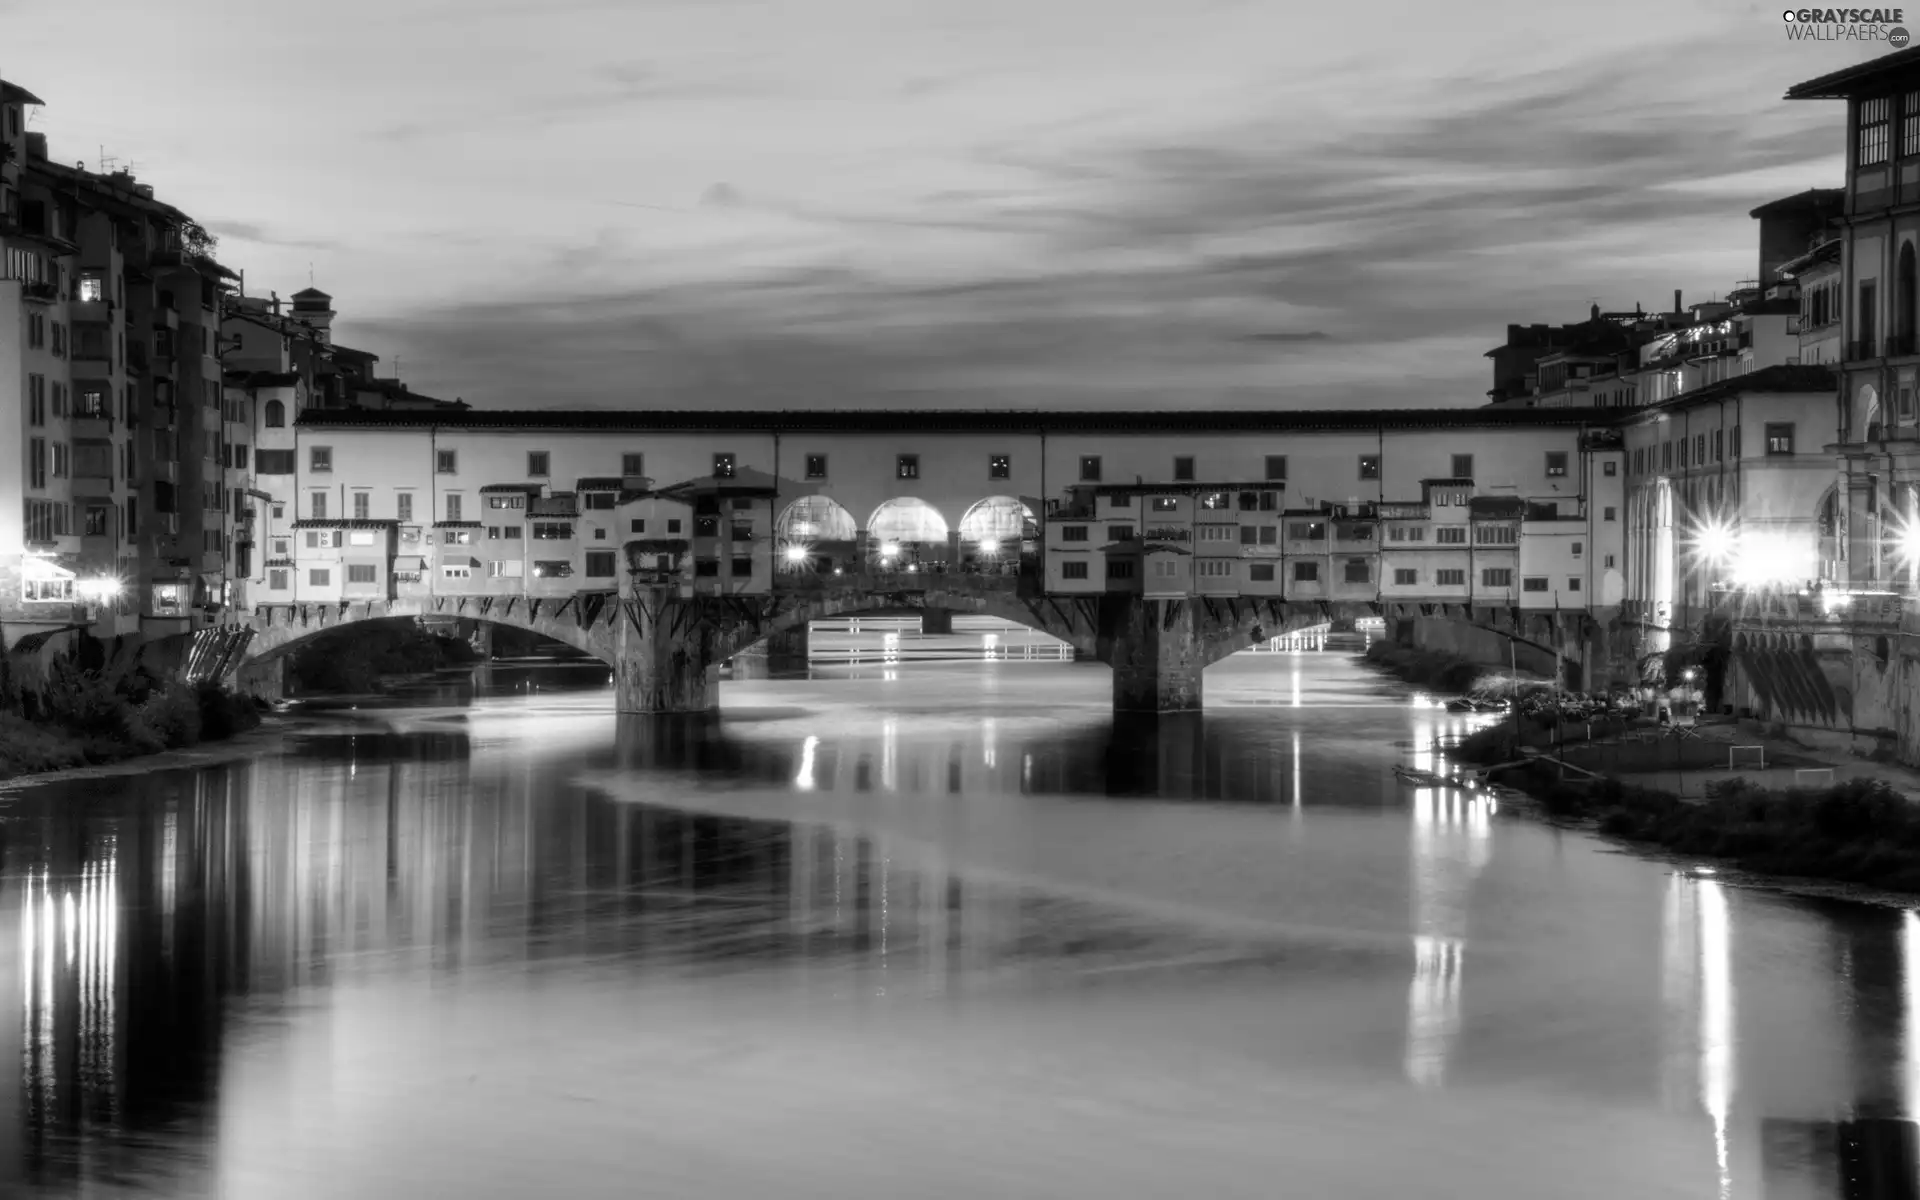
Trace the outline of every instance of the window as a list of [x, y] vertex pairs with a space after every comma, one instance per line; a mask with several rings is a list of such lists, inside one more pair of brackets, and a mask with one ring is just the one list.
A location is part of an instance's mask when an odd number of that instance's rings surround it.
[[702, 538], [719, 537], [719, 518], [715, 516], [695, 516], [694, 536]]
[[989, 455], [989, 479], [1006, 479], [1010, 478], [1011, 463], [1010, 456], [1002, 454]]
[[236, 443], [230, 447], [232, 458], [232, 466], [237, 469], [244, 470], [248, 468], [250, 449], [248, 445]]
[[47, 481], [47, 464], [48, 460], [47, 441], [41, 438], [32, 438], [29, 443], [29, 461], [30, 475], [29, 486], [36, 488], [45, 488]]
[[630, 532], [633, 534], [644, 534], [646, 530], [646, 521], [643, 519], [632, 519], [630, 523]]
[[1567, 475], [1568, 469], [1568, 453], [1564, 451], [1555, 451], [1545, 453], [1545, 474], [1549, 477], [1563, 477]]
[[1294, 583], [1319, 582], [1319, 562], [1294, 562], [1292, 576]]
[[896, 463], [896, 478], [904, 480], [919, 479], [919, 456], [915, 454], [902, 454], [897, 456]]
[[1376, 454], [1359, 456], [1358, 477], [1362, 480], [1378, 480], [1380, 476], [1380, 457]]
[[271, 569], [268, 573], [269, 586], [271, 590], [282, 591], [287, 589], [289, 572], [285, 569]]
[[1195, 477], [1195, 459], [1190, 456], [1176, 456], [1173, 460], [1173, 480], [1178, 481], [1192, 481]]
[[1603, 476], [1608, 477], [1613, 477], [1617, 476], [1619, 464], [1615, 461], [1609, 460], [1603, 463], [1602, 472]]
[[1228, 493], [1221, 492], [1205, 493], [1197, 498], [1197, 502], [1200, 508], [1210, 510], [1225, 510], [1230, 508], [1230, 497]]
[[1603, 508], [1603, 521], [1608, 522], [1612, 522], [1617, 520], [1617, 511], [1615, 507], [1611, 506], [1607, 506]]
[[441, 449], [436, 451], [436, 473], [446, 475], [457, 474], [457, 451], [449, 449]]
[[324, 492], [313, 492], [310, 499], [310, 515], [313, 520], [328, 520], [328, 495]]
[[1288, 539], [1299, 541], [1309, 541], [1324, 540], [1326, 533], [1326, 524], [1319, 522], [1295, 522], [1288, 525]]
[[1135, 578], [1135, 563], [1131, 560], [1110, 560], [1107, 564], [1107, 579], [1112, 580], [1129, 580]]
[[1420, 542], [1426, 540], [1426, 527], [1418, 525], [1394, 525], [1389, 527], [1389, 540], [1396, 542]]
[[1239, 540], [1241, 545], [1258, 545], [1259, 526], [1239, 526]]
[[644, 455], [640, 453], [630, 452], [623, 454], [621, 460], [621, 473], [623, 477], [638, 477], [644, 475]]
[[1862, 101], [1859, 107], [1856, 166], [1862, 167], [1880, 164], [1888, 161], [1890, 145], [1891, 97], [1879, 97]]
[[1198, 573], [1201, 577], [1214, 578], [1231, 578], [1234, 574], [1234, 560], [1226, 559], [1215, 559], [1211, 560], [1199, 560], [1198, 565]]
[[1607, 569], [1614, 569], [1616, 565], [1616, 556], [1610, 553], [1604, 556], [1604, 567]]
[[807, 479], [822, 479], [828, 476], [828, 456], [821, 454], [810, 454], [805, 456], [805, 474]]
[[488, 578], [521, 578], [523, 574], [523, 562], [517, 559], [512, 560], [493, 560], [488, 562]]
[[350, 584], [373, 584], [377, 582], [377, 567], [372, 564], [348, 564], [346, 582]]
[[1725, 429], [1716, 429], [1713, 434], [1713, 457], [1716, 462], [1724, 460]]
[[409, 522], [413, 520], [413, 493], [404, 491], [396, 494], [397, 516], [398, 520], [402, 522]]
[[1179, 499], [1175, 497], [1156, 497], [1150, 501], [1150, 510], [1154, 512], [1177, 512], [1179, 508]]
[[446, 495], [444, 499], [445, 507], [445, 519], [450, 522], [457, 522], [462, 520], [462, 496], [456, 493]]
[[735, 521], [729, 523], [729, 539], [736, 542], [751, 541], [754, 536], [753, 528], [751, 522]]
[[38, 427], [46, 425], [46, 379], [40, 375], [28, 375], [29, 425]]
[[682, 528], [683, 522], [681, 518], [667, 518], [667, 532], [670, 534], [677, 534], [682, 532]]
[[532, 525], [532, 538], [536, 540], [566, 540], [573, 538], [573, 528], [569, 523], [537, 522]]
[[1476, 543], [1484, 545], [1512, 545], [1517, 543], [1517, 530], [1511, 525], [1481, 525], [1476, 527]]
[[1079, 479], [1083, 482], [1099, 482], [1101, 478], [1101, 458], [1097, 456], [1081, 456], [1079, 460]]
[[257, 473], [265, 475], [280, 474], [292, 474], [296, 471], [295, 450], [271, 450], [261, 449], [255, 457], [255, 468]]
[[1531, 593], [1543, 593], [1549, 591], [1548, 580], [1544, 577], [1524, 577], [1523, 582], [1523, 591]]
[[1706, 435], [1703, 433], [1695, 435], [1694, 460], [1696, 465], [1704, 464], [1706, 460]]
[[611, 551], [588, 551], [585, 556], [585, 576], [593, 578], [612, 578], [615, 574], [615, 553]]
[[713, 455], [713, 468], [712, 473], [714, 478], [734, 478], [736, 471], [736, 458], [734, 454], [728, 453], [717, 453]]
[[509, 495], [501, 494], [497, 494], [487, 497], [487, 506], [492, 509], [501, 510], [518, 510], [524, 508], [526, 498], [518, 494]]
[[1578, 577], [1568, 577], [1566, 590], [1570, 592], [1581, 592], [1581, 579]]
[[589, 510], [613, 510], [617, 505], [617, 494], [613, 492], [590, 492], [583, 497], [583, 508]]
[[1084, 525], [1066, 525], [1061, 527], [1061, 541], [1066, 542], [1085, 542], [1089, 540], [1088, 527]]
[[550, 475], [550, 452], [544, 451], [530, 451], [527, 455], [527, 473], [529, 477], [546, 477]]
[[1474, 462], [1472, 454], [1453, 454], [1451, 458], [1451, 468], [1450, 477], [1457, 479], [1472, 479], [1474, 474]]
[[352, 495], [353, 519], [362, 521], [370, 519], [370, 493], [365, 491], [357, 491]]
[[443, 543], [447, 545], [470, 545], [474, 543], [474, 531], [466, 529], [446, 530], [442, 536]]
[[1920, 155], [1920, 91], [1906, 93], [1903, 97], [1902, 109], [1900, 154], [1904, 157], [1912, 157]]
[[1394, 583], [1398, 586], [1412, 586], [1418, 583], [1418, 570], [1409, 568], [1396, 568], [1394, 572]]
[[1483, 586], [1493, 588], [1510, 588], [1512, 584], [1512, 570], [1508, 568], [1483, 568], [1481, 582]]
[[1438, 586], [1464, 586], [1466, 582], [1466, 574], [1464, 569], [1454, 568], [1443, 568], [1435, 571], [1434, 583]]
[[1061, 573], [1063, 579], [1084, 580], [1089, 577], [1088, 564], [1085, 560], [1076, 560], [1061, 563]]
[[316, 587], [330, 587], [330, 569], [324, 568], [314, 568], [309, 570], [309, 585]]
[[1214, 542], [1225, 543], [1234, 542], [1237, 538], [1239, 527], [1234, 525], [1216, 524], [1205, 524], [1198, 527], [1198, 540], [1204, 542]]
[[1370, 561], [1363, 558], [1351, 558], [1344, 561], [1344, 583], [1366, 583], [1371, 581]]
[[269, 428], [283, 428], [286, 422], [285, 417], [286, 410], [283, 401], [270, 399], [265, 406], [264, 415], [265, 426]]
[[331, 453], [331, 448], [324, 446], [310, 447], [309, 469], [314, 473], [330, 473], [332, 464]]
[[719, 563], [717, 559], [702, 559], [695, 562], [695, 576], [701, 578], [713, 578], [719, 576]]
[[304, 545], [310, 549], [334, 548], [339, 545], [338, 536], [339, 531], [331, 530], [308, 530], [305, 534]]
[[1110, 525], [1107, 530], [1107, 537], [1110, 542], [1129, 542], [1135, 539], [1135, 527], [1130, 524]]
[[1287, 457], [1283, 455], [1266, 455], [1265, 460], [1265, 479], [1269, 481], [1284, 481], [1287, 477]]
[[571, 562], [555, 560], [543, 560], [534, 562], [533, 573], [536, 578], [566, 578], [574, 575]]
[[442, 569], [443, 577], [449, 579], [467, 579], [471, 577], [471, 564], [443, 564]]
[[1792, 455], [1794, 451], [1794, 425], [1790, 423], [1766, 423], [1765, 428], [1765, 453], [1769, 456], [1779, 456]]
[[1249, 579], [1253, 582], [1274, 582], [1274, 565], [1270, 563], [1251, 563], [1249, 567]]
[[731, 561], [731, 573], [733, 577], [739, 578], [748, 577], [753, 574], [753, 561], [751, 557], [733, 557]]
[[1463, 526], [1443, 526], [1435, 528], [1435, 543], [1440, 544], [1461, 545], [1468, 541], [1467, 528]]

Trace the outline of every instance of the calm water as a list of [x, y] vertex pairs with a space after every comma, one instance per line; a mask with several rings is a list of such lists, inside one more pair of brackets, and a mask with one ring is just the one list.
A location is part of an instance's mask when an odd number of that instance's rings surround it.
[[18, 1085], [0, 1088], [0, 1195], [302, 1197], [1708, 1197], [1913, 1197], [1913, 1112], [1920, 1099], [1920, 918], [1901, 911], [1795, 898], [1688, 875], [1484, 802], [1400, 789], [1386, 766], [1458, 719], [1415, 707], [1342, 655], [1244, 655], [1209, 670], [1206, 717], [1116, 728], [1101, 665], [931, 662], [726, 685], [718, 723], [616, 721], [600, 670], [495, 668], [470, 706], [445, 688], [231, 766], [74, 782], [7, 797], [0, 839], [0, 1062], [19, 1063]]

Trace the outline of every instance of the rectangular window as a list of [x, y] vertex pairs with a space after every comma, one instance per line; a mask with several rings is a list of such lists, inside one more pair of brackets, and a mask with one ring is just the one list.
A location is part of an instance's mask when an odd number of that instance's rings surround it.
[[1603, 463], [1602, 474], [1606, 477], [1613, 477], [1617, 476], [1619, 463], [1613, 460], [1609, 460]]
[[1724, 460], [1724, 429], [1716, 429], [1713, 433], [1713, 458], [1716, 462]]
[[896, 459], [896, 478], [904, 480], [919, 479], [919, 456], [915, 454], [899, 454]]
[[1066, 542], [1085, 542], [1089, 540], [1088, 526], [1082, 525], [1067, 525], [1061, 527], [1061, 541]]
[[47, 415], [46, 406], [46, 379], [40, 375], [28, 375], [29, 425], [38, 427], [46, 424]]
[[268, 573], [270, 590], [283, 591], [288, 588], [288, 571], [284, 569], [271, 569]]
[[729, 524], [729, 539], [736, 542], [753, 541], [754, 533], [752, 523], [735, 520]]
[[271, 450], [261, 449], [256, 456], [256, 473], [265, 475], [292, 474], [296, 471], [295, 450]]
[[309, 570], [309, 585], [316, 587], [330, 587], [330, 569], [324, 568], [314, 568]]
[[1466, 526], [1440, 526], [1434, 530], [1435, 536], [1434, 540], [1438, 544], [1461, 545], [1468, 541]]
[[396, 494], [397, 516], [398, 520], [402, 522], [410, 522], [413, 518], [413, 493], [404, 491]]
[[1616, 564], [1616, 560], [1615, 555], [1611, 554], [1604, 555], [1604, 567], [1610, 570], [1615, 568]]
[[1902, 99], [1901, 140], [1900, 152], [1902, 157], [1920, 156], [1920, 91], [1906, 92]]
[[1190, 456], [1176, 456], [1173, 460], [1173, 480], [1178, 481], [1192, 481], [1195, 477], [1195, 459]]
[[622, 453], [621, 462], [621, 473], [623, 477], [637, 477], [644, 476], [644, 455], [636, 452]]
[[1512, 584], [1512, 570], [1508, 568], [1483, 568], [1482, 573], [1482, 585], [1491, 588], [1510, 588]]
[[35, 488], [46, 488], [48, 453], [46, 439], [36, 438], [29, 440], [29, 467], [30, 475], [29, 486]]
[[1434, 582], [1438, 586], [1464, 586], [1466, 582], [1466, 574], [1464, 569], [1454, 568], [1444, 568], [1436, 570]]
[[1476, 528], [1476, 543], [1484, 545], [1510, 545], [1517, 544], [1517, 530], [1511, 525], [1481, 525]]
[[1009, 455], [997, 454], [989, 456], [989, 479], [1010, 479], [1011, 460]]
[[1287, 457], [1283, 455], [1266, 455], [1265, 460], [1265, 480], [1270, 481], [1285, 481], [1287, 477]]
[[462, 520], [462, 497], [458, 494], [448, 494], [444, 499], [446, 520], [450, 522], [457, 522]]
[[1863, 167], [1885, 163], [1889, 157], [1891, 112], [1891, 97], [1878, 97], [1860, 102], [1857, 147], [1858, 153], [1856, 166]]
[[1576, 541], [1572, 543], [1571, 550], [1572, 557], [1579, 558], [1583, 556], [1584, 552], [1584, 543]]
[[714, 478], [734, 478], [736, 473], [736, 456], [731, 453], [715, 453], [712, 458], [713, 468], [712, 473]]
[[521, 578], [523, 574], [523, 560], [492, 560], [488, 562], [488, 578]]
[[1859, 284], [1859, 300], [1856, 312], [1856, 329], [1858, 344], [1853, 357], [1861, 358], [1875, 357], [1877, 345], [1876, 331], [1877, 327], [1877, 285], [1873, 280]]
[[1321, 522], [1297, 522], [1288, 524], [1287, 535], [1290, 540], [1301, 541], [1310, 541], [1325, 540], [1327, 526]]
[[1080, 456], [1079, 461], [1079, 479], [1083, 482], [1099, 482], [1101, 478], [1101, 458], [1097, 456]]
[[377, 582], [377, 567], [372, 564], [348, 564], [346, 581], [351, 584], [372, 584]]
[[467, 579], [471, 577], [471, 566], [464, 564], [457, 565], [451, 564], [442, 565], [443, 577], [449, 579]]
[[1581, 592], [1581, 579], [1578, 577], [1568, 577], [1566, 590], [1570, 592]]
[[1376, 454], [1359, 456], [1358, 478], [1362, 480], [1378, 480], [1380, 476], [1380, 457]]
[[1784, 456], [1794, 454], [1794, 436], [1795, 428], [1792, 423], [1766, 423], [1765, 428], [1766, 452], [1767, 456]]
[[1293, 564], [1292, 578], [1294, 582], [1319, 582], [1319, 562], [1310, 562], [1298, 561]]
[[1344, 566], [1344, 583], [1366, 583], [1371, 581], [1370, 561], [1362, 558], [1345, 559]]
[[1394, 581], [1397, 586], [1412, 586], [1418, 583], [1418, 570], [1409, 568], [1396, 568], [1394, 572]]
[[615, 565], [616, 557], [614, 551], [588, 551], [585, 556], [585, 576], [593, 578], [611, 578], [615, 576]]
[[1567, 475], [1568, 469], [1568, 453], [1563, 451], [1546, 452], [1545, 459], [1545, 474], [1549, 477], [1563, 477]]
[[1239, 540], [1241, 545], [1258, 545], [1259, 526], [1239, 526]]
[[1135, 563], [1131, 560], [1108, 560], [1106, 573], [1109, 580], [1128, 580], [1135, 578]]
[[828, 456], [823, 454], [810, 454], [805, 456], [805, 473], [807, 479], [825, 479], [828, 474]]
[[742, 578], [751, 576], [753, 572], [753, 561], [751, 557], [733, 557], [731, 561], [731, 575], [736, 578]]
[[324, 446], [310, 447], [309, 470], [314, 473], [330, 473], [332, 465], [331, 448]]
[[1204, 542], [1230, 543], [1236, 540], [1239, 527], [1232, 525], [1206, 524], [1198, 527], [1198, 540]]
[[544, 560], [533, 563], [533, 575], [537, 578], [566, 578], [574, 575], [571, 562], [553, 560]]
[[670, 534], [678, 534], [682, 532], [682, 528], [683, 522], [681, 518], [667, 518], [667, 532]]
[[313, 520], [328, 520], [328, 494], [324, 492], [313, 492], [310, 499], [310, 515]]
[[[532, 527], [531, 537], [536, 540], [567, 540], [573, 538], [573, 527], [568, 523], [535, 522]], [[518, 527], [512, 527], [517, 535]]]
[[1603, 521], [1608, 522], [1612, 522], [1617, 520], [1617, 509], [1612, 506], [1603, 507]]
[[1249, 567], [1249, 579], [1253, 582], [1272, 582], [1274, 578], [1274, 565], [1270, 563], [1251, 563]]
[[1088, 564], [1085, 560], [1075, 560], [1061, 563], [1062, 579], [1083, 580], [1089, 578]]
[[1129, 542], [1134, 540], [1135, 528], [1132, 524], [1110, 525], [1107, 530], [1107, 537], [1110, 542]]
[[370, 519], [370, 493], [365, 491], [357, 491], [352, 495], [353, 513], [353, 519], [362, 521]]
[[508, 509], [517, 510], [524, 508], [526, 497], [517, 494], [513, 495], [496, 494], [487, 497], [487, 508], [502, 510]]
[[646, 521], [643, 519], [632, 519], [630, 522], [630, 532], [633, 534], [644, 534], [646, 531]]
[[529, 477], [547, 477], [550, 473], [550, 452], [544, 451], [529, 451], [527, 455], [527, 473]]
[[1474, 472], [1474, 462], [1472, 454], [1453, 454], [1451, 458], [1451, 477], [1457, 479], [1472, 479]]
[[446, 475], [457, 474], [457, 451], [450, 449], [441, 449], [436, 451], [436, 473]]
[[1704, 464], [1706, 460], [1706, 434], [1695, 434], [1694, 459], [1696, 465]]
[[1235, 564], [1234, 560], [1212, 559], [1214, 560], [1202, 560], [1198, 563], [1200, 576], [1211, 578], [1233, 578]]
[[1549, 591], [1548, 580], [1544, 577], [1524, 577], [1523, 582], [1523, 591], [1531, 593], [1543, 593]]
[[1156, 497], [1151, 499], [1149, 507], [1152, 512], [1177, 512], [1179, 508], [1179, 499], [1175, 497]]
[[695, 562], [695, 577], [700, 578], [716, 578], [719, 574], [719, 561], [715, 559], [702, 559]]

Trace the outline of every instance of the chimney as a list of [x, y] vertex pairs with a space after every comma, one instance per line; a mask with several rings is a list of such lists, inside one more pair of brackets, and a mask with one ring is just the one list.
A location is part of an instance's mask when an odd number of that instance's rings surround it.
[[1677, 314], [1685, 311], [1682, 305], [1682, 289], [1675, 289], [1674, 293], [1673, 312]]

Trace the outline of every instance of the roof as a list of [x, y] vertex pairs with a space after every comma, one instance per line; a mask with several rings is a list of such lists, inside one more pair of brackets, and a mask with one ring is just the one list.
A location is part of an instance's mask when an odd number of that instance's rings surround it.
[[332, 297], [323, 291], [313, 287], [309, 287], [293, 294], [290, 298], [296, 301], [304, 299], [311, 300], [315, 299], [331, 301]]
[[0, 103], [14, 103], [44, 106], [45, 102], [35, 95], [18, 85], [8, 81], [0, 80]]
[[293, 522], [292, 528], [296, 530], [317, 529], [327, 529], [382, 530], [396, 528], [399, 522], [391, 520], [352, 519], [301, 519]]
[[1790, 87], [1783, 98], [1790, 100], [1848, 98], [1883, 88], [1895, 78], [1920, 67], [1920, 46], [1911, 46], [1906, 49], [1872, 59]]
[[1752, 301], [1741, 305], [1739, 311], [1745, 315], [1797, 315], [1801, 312], [1800, 301], [1796, 298], [1787, 297]]
[[1631, 410], [1619, 410], [1629, 419], [1654, 413], [1688, 408], [1697, 404], [1714, 403], [1748, 393], [1838, 393], [1837, 377], [1826, 366], [1806, 365], [1775, 365], [1692, 390], [1658, 403]]
[[1825, 265], [1838, 265], [1840, 261], [1841, 240], [1836, 237], [1823, 242], [1805, 254], [1781, 264], [1775, 271], [1785, 278], [1796, 278], [1815, 267]]
[[1817, 212], [1824, 209], [1838, 209], [1844, 199], [1845, 188], [1810, 188], [1805, 191], [1772, 201], [1750, 210], [1750, 217], [1757, 219], [1762, 217], [1794, 212]]
[[1454, 409], [1225, 410], [1142, 410], [1067, 412], [1039, 410], [653, 410], [485, 410], [422, 413], [393, 410], [338, 409], [312, 410], [300, 414], [299, 426], [334, 428], [500, 431], [586, 431], [666, 433], [760, 432], [921, 433], [1002, 432], [1094, 433], [1369, 431], [1386, 428], [1421, 429], [1584, 426], [1598, 423], [1592, 409], [1493, 409], [1482, 407]]

